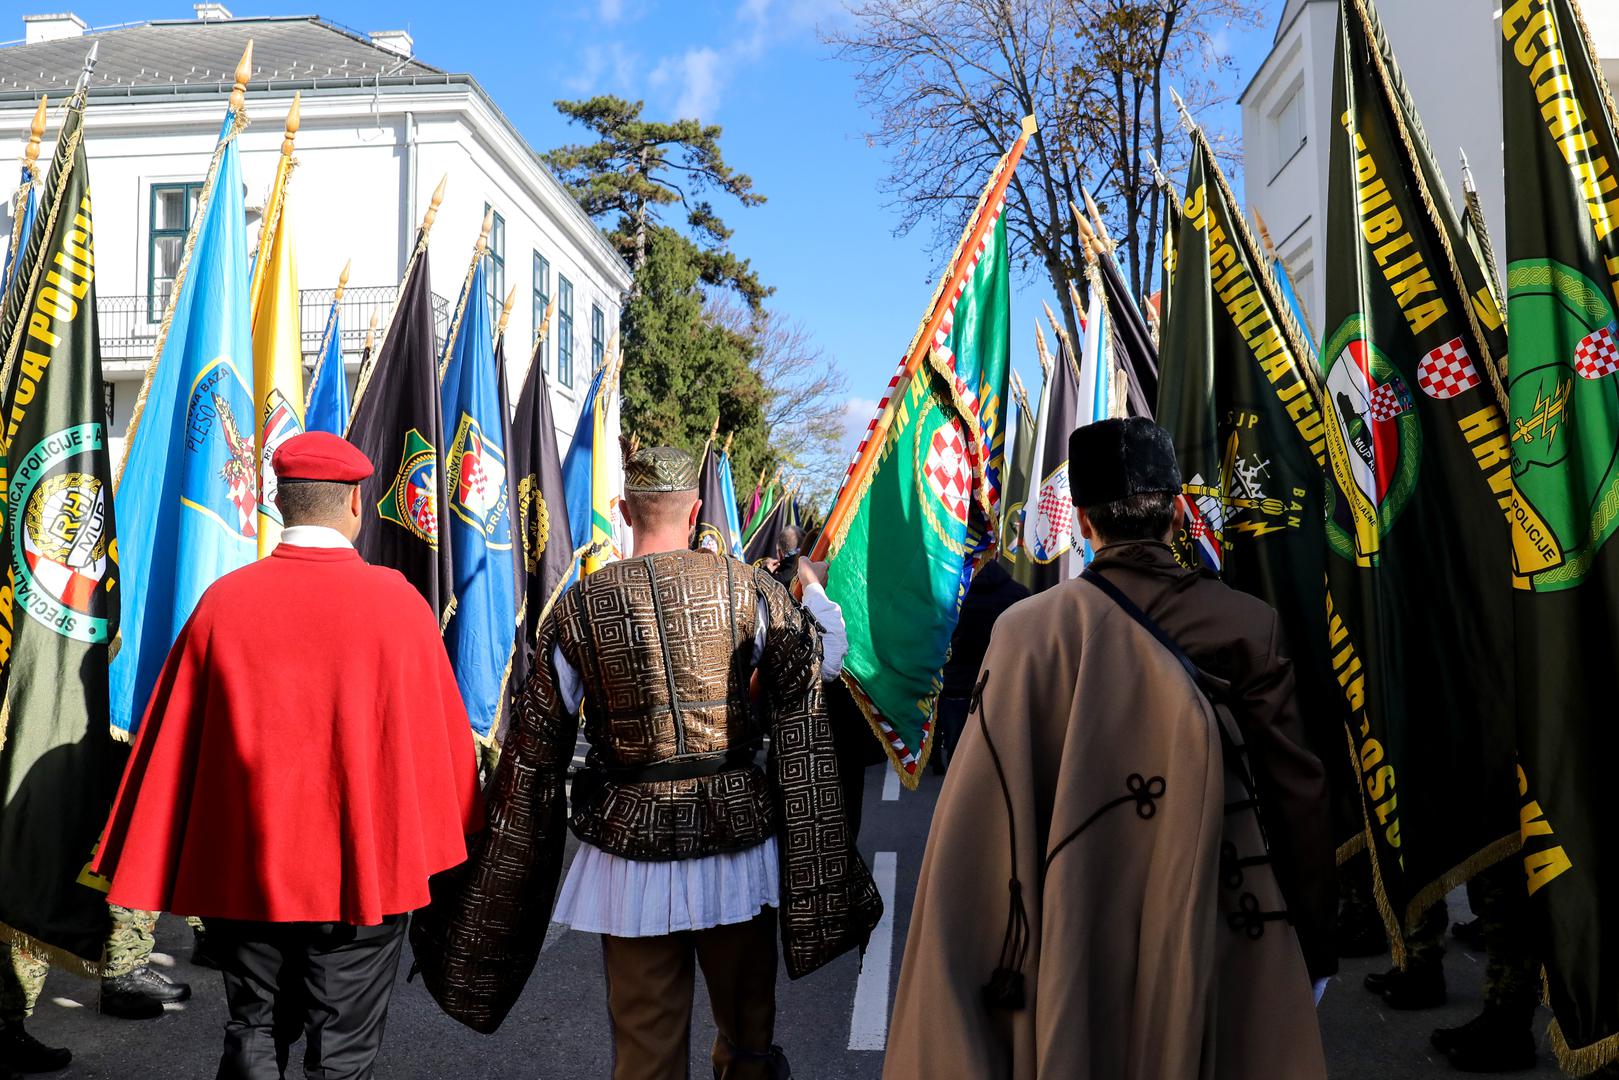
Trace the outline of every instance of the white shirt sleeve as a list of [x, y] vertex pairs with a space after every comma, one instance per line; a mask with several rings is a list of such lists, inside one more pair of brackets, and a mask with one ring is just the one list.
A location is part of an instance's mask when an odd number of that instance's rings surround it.
[[577, 714], [584, 698], [584, 688], [580, 675], [563, 655], [558, 646], [552, 646], [551, 659], [556, 676], [558, 693], [565, 711], [571, 715]]
[[823, 654], [821, 673], [823, 681], [833, 680], [841, 674], [847, 649], [847, 631], [840, 605], [830, 599], [821, 585], [813, 584], [803, 589], [802, 601], [823, 628]]

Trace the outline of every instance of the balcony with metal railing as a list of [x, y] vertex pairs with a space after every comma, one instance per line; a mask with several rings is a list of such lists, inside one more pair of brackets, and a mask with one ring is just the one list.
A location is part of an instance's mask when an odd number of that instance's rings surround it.
[[[102, 359], [106, 361], [149, 360], [155, 346], [165, 299], [140, 295], [103, 295], [96, 297]], [[398, 286], [394, 285], [351, 287], [345, 290], [339, 308], [343, 353], [359, 354], [373, 313], [378, 316], [379, 333], [386, 328], [394, 306]], [[300, 315], [303, 355], [312, 360], [320, 345], [336, 289], [300, 289]], [[432, 300], [437, 341], [444, 340], [452, 312], [450, 301], [434, 293]], [[150, 317], [155, 310], [159, 318]]]

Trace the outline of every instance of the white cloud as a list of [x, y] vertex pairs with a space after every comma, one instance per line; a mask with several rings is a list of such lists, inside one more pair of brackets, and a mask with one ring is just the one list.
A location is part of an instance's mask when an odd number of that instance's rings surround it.
[[624, 44], [615, 41], [607, 44], [587, 46], [580, 54], [580, 65], [577, 71], [563, 80], [568, 89], [575, 93], [592, 94], [608, 92], [630, 93], [636, 72], [636, 56], [625, 48]]
[[681, 118], [711, 119], [718, 108], [721, 92], [727, 76], [720, 52], [707, 46], [688, 50], [679, 56], [664, 59], [654, 68], [648, 80], [654, 88], [671, 87], [674, 91], [674, 114]]
[[598, 16], [602, 22], [609, 24], [617, 22], [623, 16], [623, 0], [598, 0]]

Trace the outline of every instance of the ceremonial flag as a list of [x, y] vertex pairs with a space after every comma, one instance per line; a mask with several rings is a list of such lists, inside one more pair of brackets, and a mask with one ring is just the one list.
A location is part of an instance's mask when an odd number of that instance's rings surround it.
[[[1022, 579], [1032, 592], [1042, 591], [1080, 573], [1080, 556], [1069, 474], [1068, 443], [1070, 434], [1081, 424], [1081, 378], [1065, 336], [1058, 338], [1058, 351], [1044, 387], [1031, 445], [1023, 512], [1020, 561], [1029, 564]], [[1099, 333], [1100, 294], [1093, 292], [1086, 333]]]
[[1619, 747], [1613, 716], [1619, 681], [1619, 549], [1613, 541], [1619, 503], [1619, 199], [1613, 180], [1619, 168], [1619, 120], [1593, 44], [1573, 0], [1508, 3], [1501, 17], [1507, 214], [1505, 246], [1510, 320], [1515, 342], [1509, 372], [1515, 512], [1542, 524], [1540, 532], [1515, 532], [1514, 567], [1522, 854], [1554, 1019], [1548, 1035], [1562, 1069], [1583, 1076], [1619, 1059], [1619, 835], [1611, 805], [1612, 765]]
[[163, 320], [168, 332], [159, 338], [130, 423], [116, 496], [120, 562], [124, 574], [121, 642], [111, 666], [111, 721], [115, 735], [126, 739], [134, 735], [168, 651], [204, 590], [221, 576], [252, 561], [257, 555], [259, 475], [252, 388], [253, 352], [245, 214], [237, 137], [246, 124], [240, 93], [247, 71], [239, 68], [237, 90], [228, 109], [187, 240], [190, 256], [182, 262]]
[[254, 391], [260, 483], [257, 544], [259, 558], [267, 557], [280, 541], [281, 515], [275, 503], [276, 477], [270, 460], [281, 443], [304, 430], [304, 406], [301, 312], [287, 188], [291, 174], [293, 137], [299, 126], [299, 95], [295, 95], [285, 123], [285, 136], [254, 266], [252, 293], [254, 368]]
[[1036, 442], [1036, 419], [1020, 381], [1014, 372], [1012, 378], [1017, 406], [1017, 423], [1006, 484], [1007, 497], [1002, 506], [999, 556], [1015, 579], [1033, 591], [1035, 565], [1027, 556], [1022, 543], [1025, 506], [1030, 487], [1031, 466]]
[[743, 560], [755, 566], [776, 555], [780, 533], [787, 523], [786, 518], [790, 496], [784, 486], [780, 498], [775, 495], [773, 481], [771, 487], [767, 488], [765, 500], [754, 520], [754, 526], [744, 545]]
[[596, 370], [580, 413], [574, 436], [563, 463], [565, 494], [570, 516], [570, 533], [581, 552], [580, 572], [589, 573], [625, 556], [630, 548], [624, 541], [619, 506], [623, 485], [623, 455], [620, 445], [620, 411], [617, 391], [619, 370], [616, 357], [610, 355], [608, 361]]
[[15, 283], [20, 317], [9, 323], [3, 339], [9, 482], [3, 532], [8, 587], [0, 601], [0, 661], [10, 673], [0, 725], [0, 940], [20, 944], [82, 974], [97, 974], [110, 922], [103, 888], [85, 874], [122, 767], [108, 727], [108, 647], [118, 630], [120, 581], [97, 325], [90, 185], [83, 141], [83, 86], [71, 97], [41, 206], [41, 228]]
[[1203, 565], [1238, 590], [1257, 596], [1277, 610], [1293, 664], [1310, 747], [1329, 767], [1339, 842], [1345, 857], [1365, 840], [1356, 775], [1346, 754], [1344, 703], [1333, 672], [1326, 609], [1326, 542], [1324, 518], [1326, 442], [1313, 365], [1287, 303], [1280, 294], [1201, 128], [1194, 128], [1183, 214], [1179, 215], [1175, 266], [1166, 287], [1171, 313], [1163, 328], [1158, 419], [1173, 437], [1184, 483], [1181, 504], [1186, 522], [1176, 541], [1177, 557], [1186, 565]]
[[993, 551], [997, 524], [998, 474], [1004, 449], [1003, 421], [1010, 359], [1010, 285], [1004, 214], [1006, 186], [1035, 124], [1028, 118], [1016, 143], [995, 168], [923, 321], [855, 457], [814, 555], [831, 554], [827, 592], [844, 610], [850, 638], [842, 677], [870, 721], [905, 785], [915, 787], [932, 748], [935, 705], [961, 602], [978, 559]]
[[305, 425], [308, 430], [321, 431], [341, 435], [347, 430], [350, 406], [350, 397], [343, 359], [340, 305], [348, 273], [345, 266], [327, 318], [317, 361], [306, 392]]
[[[1334, 79], [1326, 257], [1325, 344], [1321, 352], [1323, 425], [1329, 468], [1326, 502], [1329, 637], [1358, 762], [1375, 886], [1397, 962], [1405, 963], [1400, 928], [1409, 928], [1451, 889], [1518, 847], [1515, 789], [1507, 512], [1513, 499], [1509, 441], [1490, 344], [1475, 318], [1445, 219], [1446, 191], [1430, 184], [1417, 115], [1402, 106], [1366, 0], [1346, 0], [1341, 6]], [[1541, 527], [1519, 518], [1525, 536]]]
[[452, 334], [442, 387], [442, 412], [452, 433], [447, 455], [448, 533], [452, 559], [454, 600], [444, 628], [445, 645], [475, 734], [481, 741], [490, 739], [499, 709], [515, 638], [516, 584], [506, 445], [508, 430], [499, 388], [506, 371], [496, 363], [483, 248], [481, 239], [473, 273], [463, 297], [463, 310]]
[[762, 497], [757, 487], [754, 498], [755, 504], [749, 520], [743, 531], [742, 540], [744, 547], [750, 546], [754, 537], [776, 508], [777, 502], [775, 491], [777, 480], [773, 477], [768, 484], [764, 485]]
[[[1093, 294], [1099, 290], [1106, 301], [1105, 308], [1110, 328], [1106, 339], [1107, 349], [1102, 355], [1110, 355], [1115, 366], [1125, 374], [1128, 386], [1129, 413], [1150, 418], [1158, 393], [1158, 356], [1149, 327], [1117, 266], [1110, 244], [1102, 234], [1101, 242], [1095, 245], [1094, 273], [1091, 277], [1091, 290]], [[1087, 193], [1085, 199], [1099, 228], [1103, 227], [1100, 213]], [[1094, 315], [1086, 318], [1087, 328], [1095, 322]]]
[[1264, 252], [1265, 261], [1270, 271], [1276, 293], [1287, 307], [1298, 330], [1297, 344], [1302, 350], [1299, 355], [1308, 359], [1313, 368], [1312, 374], [1319, 370], [1315, 349], [1315, 332], [1313, 324], [1293, 284], [1291, 272], [1275, 246], [1264, 221], [1255, 208], [1254, 214]]
[[575, 563], [575, 545], [572, 541], [561, 459], [541, 352], [544, 330], [537, 339], [517, 402], [512, 429], [512, 450], [510, 475], [516, 478], [514, 523], [522, 545], [521, 622], [522, 638], [517, 647], [512, 684], [513, 690], [524, 684], [541, 622], [569, 579]]
[[699, 477], [699, 496], [702, 503], [695, 537], [697, 549], [719, 552], [741, 558], [743, 554], [729, 459], [723, 450], [717, 450], [710, 445], [705, 451]]
[[441, 535], [441, 516], [447, 504], [444, 467], [444, 438], [427, 247], [430, 222], [424, 222], [384, 339], [358, 386], [347, 438], [372, 461], [377, 471], [362, 484], [363, 516], [356, 547], [368, 562], [398, 570], [418, 589], [442, 621], [453, 592], [450, 552]]

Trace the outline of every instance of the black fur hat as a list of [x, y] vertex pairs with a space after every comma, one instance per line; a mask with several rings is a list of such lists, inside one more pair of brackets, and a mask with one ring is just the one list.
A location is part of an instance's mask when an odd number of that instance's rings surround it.
[[1087, 509], [1138, 494], [1181, 491], [1182, 482], [1171, 437], [1163, 428], [1144, 418], [1130, 417], [1121, 419], [1107, 419], [1077, 428], [1069, 437], [1069, 480], [1074, 506]]

